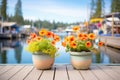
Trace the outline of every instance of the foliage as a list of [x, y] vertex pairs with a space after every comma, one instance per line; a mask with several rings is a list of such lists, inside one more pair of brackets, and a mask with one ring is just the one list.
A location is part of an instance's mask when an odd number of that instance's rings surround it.
[[[74, 26], [73, 31], [75, 31], [75, 33], [76, 34], [65, 37], [63, 43], [62, 41], [62, 46], [66, 47], [66, 51], [74, 51], [79, 52], [84, 51], [88, 52], [92, 50], [93, 49], [94, 49], [92, 41], [94, 40], [96, 36], [92, 33], [88, 34], [84, 33], [80, 33], [79, 30], [79, 28], [75, 27]], [[99, 42], [98, 45], [98, 46], [102, 46], [103, 44], [103, 42]]]
[[15, 11], [14, 20], [18, 23], [16, 24], [22, 25], [23, 24], [23, 20], [22, 9], [22, 4], [21, 0], [18, 0], [16, 5], [15, 7]]
[[111, 3], [111, 12], [120, 12], [120, 0], [112, 0]]
[[1, 9], [1, 14], [4, 20], [8, 19], [7, 18], [7, 0], [2, 0]]
[[105, 5], [105, 4], [104, 0], [92, 0], [91, 3], [91, 7], [90, 18], [99, 18], [105, 14], [105, 9], [104, 11]]
[[51, 55], [49, 56], [54, 57], [56, 52], [57, 52], [57, 48], [55, 47], [55, 43], [59, 41], [60, 39], [60, 37], [56, 35], [52, 32], [46, 30], [46, 29], [42, 29], [39, 31], [39, 35], [34, 34], [36, 33], [31, 33], [29, 39], [27, 39], [27, 45], [28, 43], [27, 50], [33, 54], [37, 52], [42, 52], [44, 54]]

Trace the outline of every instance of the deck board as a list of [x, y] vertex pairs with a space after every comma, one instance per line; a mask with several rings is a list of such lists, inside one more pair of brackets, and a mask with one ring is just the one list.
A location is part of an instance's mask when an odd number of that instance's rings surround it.
[[55, 66], [56, 68], [55, 75], [55, 79], [53, 80], [60, 80], [60, 79], [64, 80], [68, 80], [68, 74], [67, 76], [66, 66], [62, 65], [62, 67], [60, 64], [59, 66]]
[[[120, 76], [119, 74], [114, 71], [110, 68], [105, 66], [99, 66], [104, 72], [110, 76], [115, 80], [118, 80]], [[114, 75], [113, 76], [113, 74], [114, 74]]]
[[110, 66], [111, 69], [115, 71], [119, 74], [120, 74], [120, 66]]
[[[92, 66], [91, 69], [91, 70], [96, 77], [100, 80], [115, 80], [113, 78], [104, 72], [101, 70], [103, 69], [101, 69], [96, 66]], [[113, 75], [114, 75], [114, 74], [113, 73]]]
[[[25, 79], [26, 80], [38, 80], [43, 71], [42, 70], [38, 70], [35, 68], [34, 68]], [[33, 78], [33, 76], [34, 76], [34, 77]]]
[[29, 73], [33, 68], [33, 66], [25, 66], [22, 70], [17, 73], [11, 78], [9, 79], [12, 80], [23, 80]]
[[85, 80], [99, 80], [92, 72], [91, 70], [79, 70], [84, 79]]
[[54, 78], [54, 68], [50, 69], [52, 70], [44, 70], [42, 74], [42, 75], [39, 80], [53, 80]]
[[67, 66], [68, 73], [69, 77], [69, 80], [83, 80], [83, 79], [78, 70], [73, 69], [73, 67], [69, 65], [70, 66]]
[[7, 65], [3, 66], [5, 65], [0, 65], [0, 80], [118, 80], [120, 78], [119, 73], [120, 75], [120, 66], [114, 66], [116, 65], [112, 66], [98, 65], [92, 65], [89, 70], [76, 70], [70, 65], [54, 65], [54, 67], [50, 70], [38, 70], [34, 67], [31, 65]]
[[[15, 67], [11, 69], [4, 74], [0, 76], [0, 80], [7, 80], [11, 77], [17, 72], [25, 66], [15, 66]], [[6, 76], [6, 77], [5, 78], [5, 76]]]
[[4, 74], [6, 72], [14, 67], [15, 66], [6, 66], [0, 70], [0, 75]]

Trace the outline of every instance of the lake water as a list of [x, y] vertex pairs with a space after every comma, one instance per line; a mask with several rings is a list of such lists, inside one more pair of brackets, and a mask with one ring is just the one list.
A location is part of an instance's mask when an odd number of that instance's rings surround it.
[[[18, 40], [0, 40], [0, 64], [32, 64], [32, 55], [24, 49], [27, 46], [25, 42], [25, 39], [20, 39]], [[116, 64], [120, 63], [120, 50], [109, 47], [106, 47], [104, 46], [100, 48], [97, 53], [93, 53], [92, 58], [92, 63], [106, 64], [110, 64], [112, 63]], [[57, 63], [61, 63], [63, 64], [68, 63], [69, 65], [70, 61], [70, 57], [69, 53], [66, 53], [64, 48], [61, 46], [61, 42], [59, 42], [55, 45], [58, 47], [59, 47], [59, 49], [58, 53], [60, 54], [59, 56], [55, 58], [55, 64]], [[63, 39], [63, 37], [67, 34], [58, 34], [62, 37], [60, 38]]]

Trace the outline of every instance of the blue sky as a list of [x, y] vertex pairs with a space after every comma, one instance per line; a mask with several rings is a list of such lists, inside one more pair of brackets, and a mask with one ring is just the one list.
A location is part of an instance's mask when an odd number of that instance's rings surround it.
[[[73, 22], [78, 22], [88, 20], [89, 14], [90, 5], [88, 4], [90, 4], [90, 0], [21, 0], [22, 2], [22, 10], [24, 18], [26, 19], [39, 20], [37, 19], [43, 20], [47, 20], [52, 22], [54, 19], [57, 23], [57, 21], [70, 23]], [[17, 2], [17, 0], [8, 0], [8, 10], [7, 10], [9, 15], [14, 14], [15, 6], [15, 5]], [[107, 7], [105, 8], [107, 8], [106, 13], [110, 12], [109, 11], [109, 8], [108, 8], [110, 5], [109, 1], [111, 0], [104, 0], [108, 2], [106, 2]]]

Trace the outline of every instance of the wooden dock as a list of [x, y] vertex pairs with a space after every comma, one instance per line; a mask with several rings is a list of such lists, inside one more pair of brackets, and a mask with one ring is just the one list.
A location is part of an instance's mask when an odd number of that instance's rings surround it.
[[50, 70], [37, 70], [31, 65], [1, 65], [0, 68], [0, 80], [119, 80], [120, 78], [120, 66], [114, 66], [116, 65], [112, 66], [98, 65], [92, 65], [89, 70], [74, 70], [72, 66], [70, 65], [54, 65], [52, 69]]

